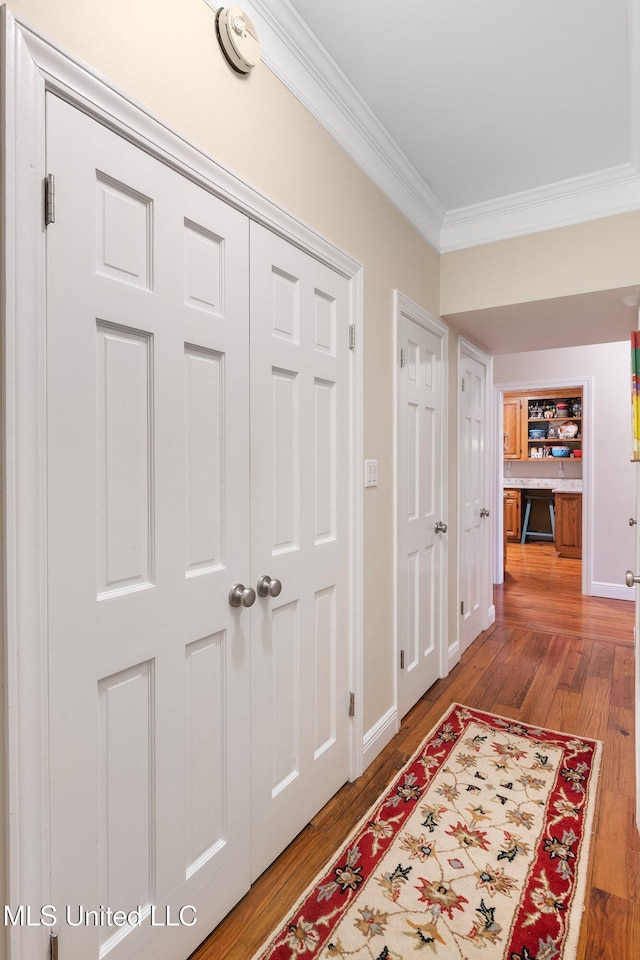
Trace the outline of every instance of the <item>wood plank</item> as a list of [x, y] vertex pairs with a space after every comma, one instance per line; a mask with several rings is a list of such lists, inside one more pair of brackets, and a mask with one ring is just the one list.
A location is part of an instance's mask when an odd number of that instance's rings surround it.
[[531, 634], [528, 630], [515, 631], [507, 648], [501, 664], [506, 670], [506, 676], [500, 671], [501, 683], [499, 695], [501, 702], [509, 707], [516, 709], [520, 708], [534, 679], [540, 670], [549, 641], [548, 635], [537, 633]]
[[605, 737], [606, 749], [604, 753], [602, 767], [602, 789], [617, 793], [631, 800], [635, 794], [634, 761], [634, 712], [632, 707], [621, 708], [616, 705], [612, 705], [609, 710], [608, 721], [608, 729]]
[[616, 648], [611, 645], [596, 641], [593, 648], [589, 673], [600, 678], [606, 678], [610, 684], [613, 676], [614, 659]]
[[635, 673], [635, 661], [633, 649], [625, 646], [620, 645], [616, 647], [614, 662], [614, 676], [628, 676], [633, 677]]
[[549, 713], [548, 724], [550, 728], [568, 732], [604, 741], [607, 733], [610, 683], [604, 678], [587, 676], [582, 692], [578, 693], [568, 691], [564, 697], [559, 697], [557, 702], [558, 706], [554, 703]]
[[553, 636], [549, 638], [547, 651], [538, 671], [533, 678], [522, 704], [521, 713], [529, 722], [543, 726], [549, 726], [548, 715], [557, 694], [557, 688], [565, 674], [566, 666], [569, 653], [570, 642], [563, 636]]
[[619, 898], [598, 889], [593, 888], [583, 922], [577, 959], [582, 960], [637, 960], [640, 943], [638, 932], [640, 928], [640, 900], [630, 904], [627, 898]]
[[559, 682], [559, 686], [568, 690], [579, 693], [583, 687], [593, 647], [593, 643], [573, 637], [566, 637], [568, 652], [565, 668]]
[[634, 828], [635, 807], [632, 799], [615, 790], [601, 789], [600, 792], [596, 826], [591, 853], [593, 867], [592, 884], [596, 888], [624, 900], [635, 900], [638, 895], [639, 878], [638, 873], [638, 851], [640, 842]]

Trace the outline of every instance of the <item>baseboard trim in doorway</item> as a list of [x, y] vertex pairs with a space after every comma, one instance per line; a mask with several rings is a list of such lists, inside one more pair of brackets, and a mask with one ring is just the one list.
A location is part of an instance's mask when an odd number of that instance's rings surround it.
[[462, 652], [461, 647], [460, 640], [457, 639], [449, 645], [448, 656], [448, 673], [460, 662]]
[[591, 596], [609, 599], [633, 601], [635, 598], [635, 590], [621, 583], [620, 584], [600, 582], [592, 582], [591, 587]]
[[382, 716], [370, 730], [366, 732], [363, 738], [363, 770], [368, 767], [390, 741], [399, 729], [400, 722], [395, 704], [387, 713]]

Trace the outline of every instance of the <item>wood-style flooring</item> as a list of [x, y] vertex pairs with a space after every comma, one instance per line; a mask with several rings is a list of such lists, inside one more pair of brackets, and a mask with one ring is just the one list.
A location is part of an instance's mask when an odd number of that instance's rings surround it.
[[197, 951], [191, 960], [249, 960], [311, 881], [333, 850], [337, 848], [449, 705], [455, 701], [539, 725], [603, 740], [604, 748], [598, 807], [594, 828], [586, 906], [577, 960], [638, 960], [640, 956], [640, 838], [635, 826], [633, 688], [634, 684], [633, 603], [584, 597], [580, 593], [580, 561], [557, 558], [551, 543], [509, 544], [505, 583], [495, 589], [496, 622], [475, 641], [448, 677], [437, 682], [407, 715], [398, 734], [356, 783], [345, 785], [263, 875], [244, 898]]

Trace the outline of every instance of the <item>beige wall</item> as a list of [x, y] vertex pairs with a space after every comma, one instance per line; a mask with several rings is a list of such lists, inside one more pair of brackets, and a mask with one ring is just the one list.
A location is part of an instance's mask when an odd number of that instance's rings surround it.
[[76, 58], [86, 62], [135, 101], [204, 150], [208, 154], [364, 265], [364, 457], [379, 460], [379, 487], [364, 491], [365, 677], [364, 729], [369, 730], [394, 702], [392, 649], [393, 629], [393, 446], [392, 343], [393, 291], [395, 287], [430, 312], [439, 313], [439, 256], [264, 65], [259, 64], [248, 78], [239, 77], [228, 68], [216, 43], [213, 11], [201, 0], [110, 0], [109, 4], [100, 0], [16, 0], [8, 5], [16, 15]]
[[633, 212], [517, 238], [483, 245], [446, 254], [441, 257], [441, 314], [446, 315], [504, 305], [529, 302], [636, 285], [640, 278], [640, 212]]

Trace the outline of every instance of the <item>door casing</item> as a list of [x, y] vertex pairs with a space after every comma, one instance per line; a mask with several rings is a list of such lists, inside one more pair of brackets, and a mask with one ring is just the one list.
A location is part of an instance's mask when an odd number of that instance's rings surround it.
[[[635, 677], [635, 741], [636, 745], [635, 764], [636, 804], [636, 826], [640, 832], [640, 586], [636, 584], [635, 591], [635, 620], [634, 643]], [[640, 534], [636, 525], [636, 549], [635, 568], [633, 572], [637, 575], [640, 568]], [[636, 472], [636, 518], [640, 516], [640, 475]]]
[[[362, 265], [294, 219], [106, 84], [105, 80], [54, 47], [13, 16], [5, 6], [0, 9], [0, 37], [2, 53], [1, 232], [0, 268], [2, 272], [2, 486], [2, 596], [6, 698], [3, 708], [7, 747], [5, 765], [7, 780], [5, 819], [12, 825], [8, 838], [6, 904], [48, 904], [47, 741], [46, 471], [45, 444], [45, 229], [43, 221], [43, 188], [46, 155], [44, 102], [46, 91], [59, 96], [348, 278], [350, 285], [350, 321], [356, 329], [356, 348], [350, 352], [350, 579], [350, 686], [356, 697], [350, 756], [351, 780], [363, 771], [362, 687], [362, 490], [358, 482], [362, 448]], [[34, 930], [18, 925], [7, 931], [10, 960], [23, 960], [32, 955]], [[43, 942], [49, 937], [46, 926], [34, 933]]]
[[591, 453], [593, 414], [593, 378], [589, 376], [563, 379], [542, 380], [533, 382], [510, 382], [494, 384], [495, 403], [494, 408], [493, 435], [495, 439], [493, 460], [494, 492], [494, 508], [497, 521], [494, 527], [494, 583], [502, 583], [504, 578], [503, 551], [503, 502], [504, 462], [502, 458], [502, 448], [496, 439], [502, 436], [503, 401], [504, 393], [519, 390], [556, 390], [571, 387], [583, 387], [583, 445], [582, 468], [582, 567], [581, 590], [583, 595], [593, 595], [593, 508], [592, 499], [593, 479], [593, 465]]

